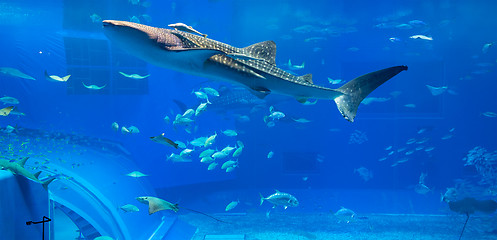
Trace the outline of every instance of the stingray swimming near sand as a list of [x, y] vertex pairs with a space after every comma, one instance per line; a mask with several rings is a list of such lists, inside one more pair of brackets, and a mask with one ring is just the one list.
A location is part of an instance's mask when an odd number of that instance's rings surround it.
[[459, 240], [461, 239], [468, 221], [471, 214], [477, 211], [490, 214], [497, 210], [497, 202], [493, 200], [477, 200], [473, 198], [466, 198], [456, 201], [452, 201], [448, 202], [450, 210], [456, 212], [463, 214], [466, 214], [467, 217], [460, 235]]

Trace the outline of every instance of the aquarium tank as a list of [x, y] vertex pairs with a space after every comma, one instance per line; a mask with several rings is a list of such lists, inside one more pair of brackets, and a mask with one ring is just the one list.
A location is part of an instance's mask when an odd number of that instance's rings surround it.
[[310, 1], [282, 0], [271, 1], [253, 0], [166, 0], [0, 0], [0, 240], [35, 239], [68, 240], [234, 240], [451, 239], [497, 239], [497, 10], [496, 1], [422, 0], [416, 1], [318, 0]]

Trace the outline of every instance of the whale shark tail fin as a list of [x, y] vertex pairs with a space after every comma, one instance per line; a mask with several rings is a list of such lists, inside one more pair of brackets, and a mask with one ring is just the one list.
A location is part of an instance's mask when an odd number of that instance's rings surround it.
[[359, 106], [363, 99], [367, 97], [370, 93], [385, 82], [401, 72], [409, 68], [406, 66], [397, 66], [388, 68], [365, 74], [354, 79], [345, 84], [341, 87], [336, 90], [344, 94], [339, 96], [334, 99], [340, 112], [344, 117], [347, 121], [353, 122], [357, 112]]

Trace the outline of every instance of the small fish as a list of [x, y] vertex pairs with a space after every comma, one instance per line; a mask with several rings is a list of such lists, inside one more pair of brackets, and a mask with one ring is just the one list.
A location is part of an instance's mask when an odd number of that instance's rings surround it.
[[239, 200], [235, 201], [233, 201], [228, 204], [225, 209], [225, 211], [229, 211], [233, 209], [239, 204]]
[[226, 154], [229, 155], [236, 149], [235, 147], [227, 146], [220, 151]]
[[226, 168], [231, 167], [237, 164], [237, 161], [229, 160], [224, 163], [223, 164], [221, 167], [221, 169], [228, 169]]
[[414, 27], [422, 27], [427, 25], [426, 23], [420, 20], [412, 20], [408, 22], [409, 24], [410, 25]]
[[354, 173], [356, 173], [357, 172], [363, 180], [367, 182], [368, 181], [373, 177], [373, 172], [364, 167], [359, 167], [361, 168], [354, 169]]
[[426, 128], [422, 128], [418, 130], [417, 133], [417, 134], [421, 134], [427, 131], [427, 129]]
[[72, 75], [68, 75], [64, 77], [60, 77], [56, 75], [49, 75], [45, 69], [45, 78], [50, 81], [61, 82], [67, 82], [68, 80], [71, 76]]
[[208, 149], [204, 150], [204, 151], [200, 153], [199, 157], [201, 158], [210, 156], [216, 151], [212, 149]]
[[130, 212], [137, 212], [139, 211], [138, 207], [137, 207], [134, 205], [130, 204], [126, 204], [126, 205], [121, 206], [120, 209], [127, 213]]
[[271, 151], [267, 154], [267, 158], [270, 159], [273, 157], [274, 153], [275, 152]]
[[294, 118], [290, 118], [294, 121], [300, 123], [307, 123], [311, 122], [310, 120], [303, 118], [296, 118], [298, 119]]
[[366, 97], [361, 103], [361, 104], [368, 105], [371, 103], [376, 102], [385, 102], [390, 100], [392, 98], [388, 98], [372, 97]]
[[165, 133], [163, 133], [159, 135], [154, 137], [150, 137], [151, 140], [158, 143], [169, 146], [171, 146], [177, 149], [178, 148], [178, 144], [166, 137], [165, 138]]
[[340, 79], [332, 79], [328, 77], [328, 80], [330, 84], [339, 84], [344, 80]]
[[250, 121], [250, 118], [248, 116], [244, 115], [240, 115], [237, 117], [237, 121], [242, 122], [240, 123], [245, 123]]
[[430, 152], [434, 150], [436, 148], [434, 147], [428, 147], [423, 150], [426, 152]]
[[405, 104], [404, 107], [411, 108], [416, 108], [416, 105], [414, 104]]
[[279, 205], [279, 206], [283, 206], [285, 210], [289, 206], [293, 207], [297, 207], [299, 205], [299, 201], [292, 195], [288, 193], [281, 192], [277, 190], [274, 190], [277, 192], [265, 198], [260, 194], [260, 205], [262, 205], [264, 200], [265, 200], [273, 204], [273, 208], [274, 208]]
[[497, 117], [497, 113], [493, 112], [486, 112], [482, 113], [482, 115], [490, 118], [494, 118]]
[[217, 133], [213, 134], [215, 135], [211, 135], [210, 138], [209, 136], [205, 142], [204, 147], [208, 147], [215, 143], [216, 137], [217, 137]]
[[125, 77], [138, 80], [141, 79], [142, 79], [146, 78], [150, 76], [150, 74], [143, 76], [142, 76], [138, 74], [127, 74], [122, 72], [118, 72]]
[[116, 133], [119, 129], [119, 126], [117, 122], [113, 122], [111, 125], [112, 130], [116, 131]]
[[424, 138], [423, 138], [417, 141], [416, 144], [421, 144], [425, 143], [431, 139], [427, 137], [426, 137]]
[[204, 157], [202, 157], [200, 161], [202, 163], [211, 163], [215, 161], [212, 157], [208, 156]]
[[186, 148], [186, 144], [181, 141], [178, 140], [173, 143], [176, 143], [178, 146], [178, 148], [185, 149]]
[[194, 28], [183, 23], [177, 23], [173, 24], [169, 24], [168, 26], [174, 28], [176, 30], [178, 30], [186, 32], [195, 33], [204, 37], [205, 39], [208, 35], [207, 34], [203, 34], [196, 30]]
[[144, 22], [150, 23], [152, 21], [152, 17], [150, 15], [146, 14], [142, 14], [141, 17], [146, 21]]
[[128, 18], [131, 19], [128, 21], [140, 24], [141, 23], [138, 17], [137, 16], [133, 16]]
[[219, 92], [218, 91], [214, 89], [209, 87], [204, 87], [206, 88], [202, 88], [201, 91], [202, 91], [209, 95], [217, 97], [219, 96]]
[[422, 195], [426, 194], [431, 191], [429, 187], [428, 188], [425, 184], [421, 183], [418, 183], [415, 187], [415, 192], [419, 194], [423, 194]]
[[98, 15], [95, 13], [93, 13], [93, 14], [89, 16], [92, 22], [95, 23], [100, 23], [102, 22], [102, 18]]
[[394, 146], [389, 146], [384, 149], [387, 151], [388, 151], [392, 149], [393, 147]]
[[415, 143], [416, 143], [417, 140], [414, 138], [410, 138], [412, 139], [407, 139], [409, 140], [405, 143], [408, 145]]
[[323, 37], [311, 37], [304, 39], [304, 42], [312, 42], [317, 43], [315, 42], [324, 41], [328, 39], [324, 37]]
[[173, 124], [174, 126], [179, 125], [188, 126], [195, 121], [189, 118], [181, 117], [181, 115], [179, 115], [180, 117], [175, 119], [173, 122]]
[[207, 100], [205, 101], [210, 104], [211, 103], [208, 98], [208, 95], [206, 93], [199, 91], [194, 91], [194, 93], [197, 97], [198, 98], [203, 100]]
[[291, 60], [290, 58], [287, 65], [290, 70], [301, 70], [305, 68], [305, 62], [304, 62], [300, 65], [292, 65]]
[[192, 160], [190, 159], [184, 158], [181, 156], [177, 154], [171, 153], [171, 155], [167, 157], [168, 162], [169, 161], [176, 162], [192, 162]]
[[197, 116], [204, 111], [205, 111], [208, 103], [202, 103], [196, 108], [195, 112], [195, 116]]
[[228, 130], [223, 131], [222, 133], [227, 136], [229, 137], [233, 137], [238, 135], [239, 134], [235, 131], [237, 130], [226, 129]]
[[447, 140], [452, 138], [454, 136], [451, 134], [446, 134], [448, 135], [444, 135], [444, 136], [440, 138], [443, 140]]
[[192, 149], [185, 149], [181, 151], [179, 156], [182, 158], [191, 156], [191, 155], [194, 150]]
[[434, 38], [423, 35], [415, 35], [408, 37], [411, 39], [419, 39], [423, 40], [432, 41], [433, 39]]
[[218, 165], [218, 163], [214, 162], [210, 164], [209, 163], [208, 170], [214, 170]]
[[126, 133], [130, 133], [130, 132], [126, 127], [122, 126], [121, 129], [121, 133], [126, 134]]
[[192, 109], [188, 109], [183, 113], [184, 114], [180, 116], [183, 118], [191, 118], [194, 114], [196, 112]]
[[14, 105], [19, 104], [19, 100], [13, 97], [4, 96], [6, 97], [0, 97], [0, 102], [3, 102], [5, 104]]
[[270, 108], [270, 115], [267, 117], [270, 118], [273, 120], [278, 120], [286, 116], [285, 115], [283, 112], [278, 111], [274, 111], [274, 109], [272, 105]]
[[131, 126], [127, 128], [129, 132], [129, 133], [133, 134], [137, 134], [140, 133], [140, 132], [138, 128], [134, 126]]
[[490, 42], [492, 43], [487, 43], [483, 45], [482, 50], [482, 51], [484, 54], [488, 53], [489, 49], [489, 48], [493, 46], [494, 42]]
[[106, 87], [106, 84], [104, 84], [104, 85], [100, 87], [96, 85], [86, 85], [85, 83], [81, 83], [83, 84], [85, 88], [92, 90], [100, 90]]
[[190, 140], [190, 144], [196, 147], [202, 147], [204, 146], [207, 139], [207, 137], [200, 137], [195, 139], [191, 141]]
[[396, 43], [401, 42], [401, 39], [396, 37], [393, 37], [389, 38], [389, 41], [393, 43]]
[[147, 174], [142, 173], [138, 171], [135, 171], [131, 172], [125, 175], [127, 176], [137, 178], [148, 176]]
[[235, 158], [239, 157], [241, 154], [243, 150], [243, 147], [239, 147], [234, 151], [232, 156]]
[[403, 23], [405, 24], [399, 24], [395, 26], [395, 28], [400, 29], [406, 30], [414, 28], [410, 25], [408, 24]]
[[217, 160], [218, 159], [223, 159], [227, 157], [228, 155], [220, 151], [216, 152], [212, 155], [213, 158]]
[[341, 208], [341, 209], [337, 211], [334, 215], [334, 216], [338, 218], [340, 222], [342, 221], [348, 223], [353, 220], [356, 214], [355, 213], [355, 212], [349, 209], [342, 207]]
[[15, 131], [16, 129], [13, 127], [9, 125], [6, 126], [4, 131], [7, 133], [11, 133]]
[[426, 86], [429, 90], [433, 96], [436, 96], [444, 93], [448, 88], [447, 86], [437, 87], [435, 87], [430, 85], [426, 85]]

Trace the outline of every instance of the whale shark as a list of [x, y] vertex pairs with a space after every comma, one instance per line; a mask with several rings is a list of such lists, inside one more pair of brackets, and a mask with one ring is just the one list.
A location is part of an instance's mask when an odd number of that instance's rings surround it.
[[239, 48], [201, 36], [180, 30], [160, 28], [126, 21], [104, 20], [103, 25], [104, 33], [111, 42], [131, 54], [145, 61], [157, 66], [209, 79], [229, 82], [243, 85], [255, 95], [261, 99], [271, 93], [283, 94], [294, 97], [300, 102], [306, 102], [308, 98], [334, 100], [340, 112], [347, 121], [353, 122], [359, 105], [364, 98], [379, 86], [399, 73], [408, 69], [407, 66], [394, 66], [362, 75], [348, 82], [339, 88], [335, 89], [314, 85], [311, 74], [296, 76], [277, 67], [275, 62], [276, 52], [276, 44], [272, 41], [266, 41], [254, 44], [243, 48]]

